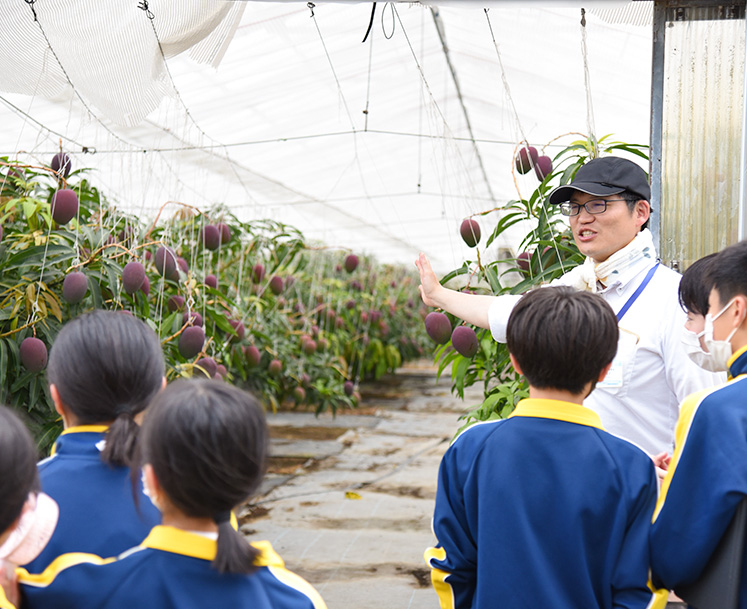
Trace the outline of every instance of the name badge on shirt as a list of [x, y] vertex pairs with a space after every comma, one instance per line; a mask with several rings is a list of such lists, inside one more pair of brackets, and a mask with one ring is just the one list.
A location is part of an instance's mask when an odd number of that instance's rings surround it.
[[603, 380], [596, 385], [597, 387], [604, 388], [618, 388], [622, 386], [623, 380], [623, 364], [619, 357], [615, 357], [608, 373]]
[[607, 375], [603, 381], [597, 383], [597, 387], [609, 389], [618, 389], [623, 386], [626, 372], [630, 375], [637, 348], [638, 338], [636, 334], [622, 328], [620, 329], [617, 352], [610, 369]]

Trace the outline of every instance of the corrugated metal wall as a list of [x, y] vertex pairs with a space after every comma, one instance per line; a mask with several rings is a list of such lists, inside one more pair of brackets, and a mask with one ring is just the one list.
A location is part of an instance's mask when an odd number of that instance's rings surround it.
[[661, 152], [661, 184], [660, 255], [663, 261], [683, 270], [695, 260], [737, 241], [740, 190], [745, 43], [744, 5], [697, 7], [672, 7], [666, 9]]

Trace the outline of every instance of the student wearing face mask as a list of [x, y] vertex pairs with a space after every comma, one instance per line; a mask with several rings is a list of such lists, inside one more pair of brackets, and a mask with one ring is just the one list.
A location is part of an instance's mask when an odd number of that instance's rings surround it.
[[[720, 370], [715, 365], [711, 355], [705, 346], [703, 337], [704, 333], [705, 317], [708, 311], [708, 302], [710, 287], [708, 276], [708, 268], [716, 253], [706, 256], [696, 261], [688, 267], [681, 279], [678, 292], [680, 305], [685, 312], [687, 317], [682, 330], [682, 345], [690, 360], [701, 368], [710, 372], [721, 373], [714, 380], [714, 385], [726, 380], [726, 375]], [[658, 476], [662, 481], [672, 458], [666, 451], [654, 456]]]
[[710, 289], [709, 278], [709, 266], [716, 255], [715, 253], [701, 258], [688, 267], [682, 277], [679, 287], [679, 301], [681, 306], [687, 314], [687, 320], [683, 329], [682, 342], [685, 350], [691, 360], [700, 367], [711, 372], [719, 372], [711, 355], [705, 347], [704, 340], [705, 317], [708, 311], [708, 302]]
[[2, 564], [0, 580], [0, 609], [13, 609], [18, 600], [18, 593], [13, 574], [14, 568], [35, 558], [44, 547], [54, 531], [58, 516], [58, 505], [48, 496], [39, 492], [39, 480], [36, 467], [37, 453], [34, 443], [27, 429], [14, 413], [4, 406], [0, 406], [0, 497], [0, 560]]
[[[738, 505], [747, 495], [747, 240], [720, 251], [707, 265], [707, 285], [711, 286], [702, 337], [710, 369], [728, 371], [730, 380], [724, 384], [689, 396], [682, 404], [675, 432], [675, 449], [654, 514], [650, 535], [652, 582], [659, 587], [675, 589], [698, 580], [735, 514]], [[740, 575], [739, 608], [747, 608], [747, 560]]]

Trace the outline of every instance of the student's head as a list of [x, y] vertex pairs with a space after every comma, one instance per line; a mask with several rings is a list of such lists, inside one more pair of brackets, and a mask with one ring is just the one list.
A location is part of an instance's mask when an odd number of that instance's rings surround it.
[[138, 428], [134, 418], [145, 409], [149, 402], [162, 387], [164, 375], [164, 359], [158, 336], [142, 321], [126, 313], [97, 310], [77, 317], [63, 327], [52, 346], [47, 369], [47, 375], [53, 400], [63, 419], [76, 425], [111, 424], [101, 458], [112, 464], [128, 464], [133, 454]]
[[687, 268], [681, 279], [679, 287], [679, 301], [687, 316], [681, 339], [684, 349], [688, 356], [696, 365], [707, 370], [716, 372], [724, 369], [723, 364], [719, 364], [709, 351], [705, 338], [705, 318], [709, 308], [709, 297], [711, 289], [711, 282], [710, 267], [717, 254], [711, 254], [696, 261]]
[[571, 183], [556, 188], [549, 196], [549, 203], [561, 205], [561, 213], [568, 216], [574, 239], [581, 253], [600, 263], [630, 243], [641, 230], [647, 227], [650, 214], [650, 189], [645, 171], [640, 166], [626, 159], [615, 157], [605, 157], [591, 160], [579, 169]]
[[141, 458], [147, 486], [154, 477], [154, 484], [148, 490], [153, 501], [165, 514], [167, 509], [175, 508], [182, 514], [191, 518], [212, 520], [219, 526], [218, 552], [212, 565], [221, 572], [247, 573], [252, 571], [256, 552], [241, 535], [232, 528], [228, 519], [231, 510], [251, 496], [257, 489], [265, 472], [268, 449], [268, 435], [263, 408], [251, 394], [223, 382], [206, 380], [176, 380], [154, 399], [144, 420], [140, 441]]
[[17, 565], [25, 564], [35, 558], [41, 551], [51, 536], [56, 524], [59, 511], [55, 502], [47, 496], [38, 492], [40, 487], [37, 470], [37, 449], [26, 427], [14, 413], [4, 406], [0, 406], [0, 559], [5, 560]]
[[687, 320], [685, 326], [689, 331], [699, 334], [703, 331], [705, 316], [708, 311], [708, 300], [711, 286], [710, 281], [709, 266], [717, 254], [711, 254], [697, 260], [689, 266], [683, 274], [679, 287], [679, 301], [681, 306], [687, 314]]
[[611, 308], [600, 296], [566, 287], [547, 287], [533, 290], [521, 298], [509, 317], [507, 328], [507, 346], [530, 386], [540, 389], [551, 389], [567, 391], [574, 395], [583, 394], [590, 382], [592, 389], [606, 366], [611, 363], [617, 350], [618, 332], [617, 318]]
[[0, 543], [5, 539], [20, 515], [29, 495], [39, 489], [37, 470], [37, 452], [33, 441], [25, 426], [12, 411], [4, 406], [0, 407]]
[[747, 241], [742, 241], [719, 252], [708, 267], [710, 283], [712, 287], [709, 296], [709, 306], [706, 319], [704, 339], [708, 349], [725, 370], [727, 361], [732, 353], [747, 345]]

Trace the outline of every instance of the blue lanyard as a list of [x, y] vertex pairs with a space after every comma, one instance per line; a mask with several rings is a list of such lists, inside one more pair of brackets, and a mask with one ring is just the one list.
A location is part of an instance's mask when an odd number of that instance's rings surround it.
[[648, 284], [652, 278], [660, 263], [658, 261], [648, 272], [646, 276], [642, 282], [616, 315], [618, 322], [620, 321], [628, 310], [640, 295]]

